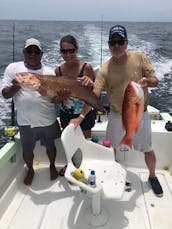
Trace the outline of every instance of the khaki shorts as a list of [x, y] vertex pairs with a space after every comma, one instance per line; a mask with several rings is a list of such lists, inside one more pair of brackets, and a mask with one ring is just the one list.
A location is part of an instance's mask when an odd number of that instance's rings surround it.
[[[143, 152], [148, 152], [152, 151], [152, 136], [151, 123], [151, 119], [149, 114], [146, 110], [143, 114], [142, 119], [139, 125], [139, 127], [137, 133], [134, 134], [132, 140], [134, 149]], [[122, 124], [121, 115], [118, 114], [114, 112], [110, 112], [108, 116], [108, 122], [106, 136], [107, 139], [110, 139], [111, 143], [112, 146], [116, 149], [119, 145], [120, 142], [125, 134], [125, 132], [123, 129]]]

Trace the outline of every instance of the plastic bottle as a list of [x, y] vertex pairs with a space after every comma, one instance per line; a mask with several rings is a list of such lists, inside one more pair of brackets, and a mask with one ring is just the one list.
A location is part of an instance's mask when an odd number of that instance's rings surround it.
[[93, 170], [91, 170], [88, 178], [88, 182], [89, 186], [94, 187], [96, 187], [96, 178], [95, 171]]

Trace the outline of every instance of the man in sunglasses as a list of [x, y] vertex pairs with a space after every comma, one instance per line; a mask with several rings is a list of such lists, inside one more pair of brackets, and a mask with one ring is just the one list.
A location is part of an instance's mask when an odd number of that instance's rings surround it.
[[[97, 96], [101, 96], [100, 95], [101, 90], [105, 89], [109, 98], [111, 105], [111, 111], [108, 117], [107, 138], [111, 140], [112, 146], [116, 149], [124, 135], [121, 118], [124, 93], [126, 87], [130, 81], [134, 81], [139, 83], [144, 90], [145, 103], [144, 106], [144, 111], [141, 122], [142, 123], [139, 127], [134, 139], [133, 140], [134, 148], [144, 153], [145, 161], [149, 171], [149, 182], [155, 194], [160, 197], [163, 196], [163, 191], [158, 179], [155, 174], [156, 157], [152, 148], [151, 127], [151, 121], [147, 110], [148, 100], [148, 87], [155, 87], [159, 84], [152, 65], [150, 61], [147, 57], [143, 52], [133, 51], [127, 51], [128, 41], [126, 28], [120, 25], [114, 25], [110, 30], [109, 35], [109, 39], [108, 43], [111, 54], [111, 58], [105, 62], [98, 72], [94, 85], [94, 91]], [[82, 110], [83, 115], [86, 115], [89, 109], [86, 105], [83, 111]], [[75, 127], [78, 125], [76, 123]]]
[[[41, 61], [43, 53], [42, 47], [39, 41], [35, 38], [31, 38], [26, 40], [23, 51], [24, 61], [16, 62], [9, 64], [5, 70], [2, 85], [2, 94], [6, 99], [13, 98], [15, 106], [17, 110], [17, 122], [19, 126], [22, 147], [23, 149], [23, 158], [25, 162], [28, 169], [24, 182], [27, 185], [31, 185], [34, 176], [33, 161], [34, 156], [33, 152], [37, 140], [40, 140], [41, 144], [45, 146], [46, 150], [50, 163], [50, 179], [54, 180], [58, 177], [58, 173], [55, 167], [56, 149], [54, 139], [60, 137], [61, 133], [59, 125], [56, 119], [56, 112], [55, 108], [54, 103], [51, 102], [52, 98], [47, 96], [42, 96], [36, 91], [32, 91], [31, 89], [21, 88], [17, 82], [14, 78], [16, 73], [21, 72], [28, 72], [35, 73], [43, 75], [54, 75], [54, 70], [49, 67], [42, 64]], [[63, 96], [62, 100], [65, 98]]]

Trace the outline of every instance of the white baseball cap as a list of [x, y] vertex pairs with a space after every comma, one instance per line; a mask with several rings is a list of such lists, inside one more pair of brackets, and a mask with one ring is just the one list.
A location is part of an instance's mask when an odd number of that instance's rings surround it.
[[26, 48], [32, 45], [33, 45], [37, 46], [41, 51], [42, 49], [40, 42], [36, 39], [34, 38], [30, 38], [26, 40], [25, 43], [24, 48]]

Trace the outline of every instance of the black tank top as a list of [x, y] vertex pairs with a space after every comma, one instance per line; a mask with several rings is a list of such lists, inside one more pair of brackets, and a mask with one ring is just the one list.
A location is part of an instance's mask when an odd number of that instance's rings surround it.
[[[82, 67], [80, 73], [79, 71], [78, 77], [82, 77], [84, 75], [84, 71], [87, 64], [88, 63], [84, 63]], [[63, 76], [63, 74], [61, 70], [61, 67], [60, 66], [58, 67], [59, 71], [59, 76]]]

